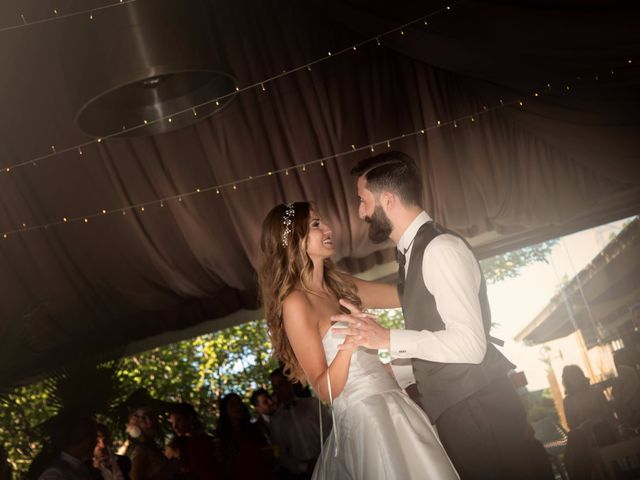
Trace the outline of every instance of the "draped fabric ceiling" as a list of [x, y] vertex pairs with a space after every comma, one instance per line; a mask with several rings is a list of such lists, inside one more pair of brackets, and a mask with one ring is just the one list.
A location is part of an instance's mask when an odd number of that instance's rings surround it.
[[[467, 1], [410, 28], [321, 63], [240, 95], [223, 111], [190, 127], [153, 137], [108, 140], [85, 148], [82, 155], [66, 154], [0, 175], [0, 228], [5, 231], [148, 201], [296, 165], [455, 119], [522, 97], [525, 105], [506, 106], [481, 115], [393, 142], [392, 147], [418, 159], [425, 183], [425, 208], [441, 223], [466, 235], [482, 257], [639, 212], [640, 198], [640, 35], [638, 10], [632, 3], [596, 1], [537, 2]], [[240, 317], [236, 313], [257, 308], [255, 271], [260, 262], [258, 240], [262, 217], [277, 202], [313, 199], [337, 238], [337, 259], [354, 274], [392, 260], [390, 245], [373, 245], [367, 238], [365, 225], [358, 219], [354, 181], [348, 173], [355, 162], [370, 152], [357, 152], [307, 168], [239, 184], [238, 189], [204, 193], [123, 215], [116, 214], [0, 238], [0, 387], [26, 381], [62, 365], [98, 356], [102, 358], [180, 338], [189, 331], [215, 329], [259, 314]], [[441, 1], [381, 1], [206, 0], [216, 44], [240, 86], [251, 84], [388, 30], [448, 5]], [[72, 18], [0, 33], [0, 90], [3, 108], [0, 117], [0, 169], [88, 139], [77, 129], [60, 58], [75, 54], [57, 47], [56, 41]], [[0, 7], [0, 26], [15, 24], [23, 11], [28, 19], [49, 16], [54, 7], [66, 11], [87, 8], [88, 2], [6, 1]]]

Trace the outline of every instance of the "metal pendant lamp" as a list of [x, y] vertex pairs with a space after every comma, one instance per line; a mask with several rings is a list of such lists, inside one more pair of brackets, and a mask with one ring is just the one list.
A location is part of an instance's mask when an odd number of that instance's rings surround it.
[[68, 88], [76, 110], [75, 122], [82, 131], [93, 137], [117, 136], [126, 137], [158, 134], [187, 126], [219, 111], [233, 99], [236, 91], [236, 82], [214, 47], [205, 9], [199, 0], [137, 0], [92, 16], [88, 21], [78, 22], [66, 35], [67, 59], [71, 59], [65, 66]]

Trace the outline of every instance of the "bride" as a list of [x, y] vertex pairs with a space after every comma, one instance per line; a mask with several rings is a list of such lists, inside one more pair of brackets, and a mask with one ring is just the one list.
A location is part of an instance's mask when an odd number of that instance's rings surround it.
[[292, 381], [308, 382], [320, 399], [331, 404], [335, 413], [333, 434], [328, 437], [314, 471], [314, 479], [444, 479], [458, 479], [457, 475], [426, 415], [398, 385], [379, 360], [377, 351], [356, 348], [339, 350], [337, 345], [350, 343], [350, 338], [332, 333], [331, 316], [347, 308], [355, 313], [364, 308], [387, 308], [400, 305], [394, 286], [361, 281], [337, 270], [330, 258], [335, 250], [331, 230], [308, 201], [274, 206], [263, 222], [261, 240], [263, 262], [259, 277], [262, 303], [266, 315], [275, 352], [284, 365], [284, 371]]

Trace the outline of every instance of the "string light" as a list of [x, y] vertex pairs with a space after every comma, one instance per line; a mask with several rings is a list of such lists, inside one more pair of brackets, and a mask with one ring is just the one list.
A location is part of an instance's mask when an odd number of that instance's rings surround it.
[[219, 195], [224, 188], [231, 187], [235, 192], [240, 184], [282, 173], [288, 176], [291, 169], [306, 172], [308, 166], [319, 164], [323, 168], [328, 160], [334, 160], [352, 153], [369, 150], [373, 152], [376, 146], [386, 145], [389, 149], [392, 142], [420, 134], [449, 125], [457, 127], [458, 122], [468, 119], [475, 122], [475, 117], [494, 111], [509, 105], [516, 105], [519, 101], [515, 100], [508, 103], [503, 102], [492, 108], [483, 108], [477, 112], [447, 122], [440, 121], [432, 126], [420, 128], [410, 133], [405, 133], [359, 147], [352, 143], [351, 149], [304, 163], [276, 170], [270, 170], [262, 174], [250, 176], [239, 180], [207, 187], [199, 187], [190, 192], [186, 192], [162, 198], [109, 210], [103, 208], [100, 213], [75, 217], [63, 217], [61, 221], [27, 227], [25, 223], [21, 229], [2, 232], [4, 238], [12, 234], [44, 229], [63, 224], [79, 222], [88, 223], [91, 218], [120, 212], [125, 217], [128, 210], [138, 210], [143, 213], [147, 206], [158, 205], [163, 208], [165, 203], [174, 200], [182, 202], [183, 198], [212, 191]]
[[[95, 142], [99, 143], [104, 139], [120, 136], [122, 133], [126, 133], [143, 128], [150, 124], [154, 124], [166, 120], [171, 121], [171, 117], [191, 111], [195, 116], [195, 109], [230, 98], [237, 93], [253, 89], [260, 86], [262, 91], [266, 91], [266, 84], [304, 69], [311, 70], [311, 65], [319, 63], [347, 52], [355, 50], [360, 46], [375, 42], [379, 45], [382, 37], [391, 35], [419, 22], [425, 22], [428, 18], [442, 13], [445, 9], [441, 8], [411, 21], [353, 45], [315, 60], [307, 64], [283, 72], [242, 88], [236, 86], [235, 91], [223, 95], [166, 115], [151, 121], [145, 121], [141, 124], [132, 126], [97, 139], [69, 147], [19, 163], [11, 166], [15, 168], [30, 164], [34, 161], [48, 159], [81, 147], [93, 144]], [[125, 0], [121, 3], [111, 4], [96, 8], [59, 16], [53, 18], [66, 18], [71, 16], [89, 13], [92, 18], [94, 11], [134, 2], [138, 0]], [[462, 3], [466, 0], [462, 0], [457, 3]], [[38, 22], [31, 22], [30, 25]], [[6, 27], [10, 29], [15, 27]], [[52, 19], [44, 19], [47, 21]]]
[[23, 14], [19, 14], [23, 23], [0, 28], [0, 33], [25, 27], [73, 17], [78, 16], [89, 15], [89, 19], [93, 21], [93, 12], [104, 10], [125, 4], [132, 3], [138, 0], [120, 0], [117, 2], [86, 10], [82, 10], [60, 15], [57, 9], [53, 9], [53, 16], [30, 22], [27, 21]]

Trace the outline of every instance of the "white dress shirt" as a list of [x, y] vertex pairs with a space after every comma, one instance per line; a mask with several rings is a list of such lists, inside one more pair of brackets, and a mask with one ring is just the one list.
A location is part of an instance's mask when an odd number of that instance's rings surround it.
[[[415, 382], [410, 359], [415, 358], [442, 363], [462, 363], [479, 364], [484, 357], [487, 345], [479, 298], [479, 292], [482, 276], [477, 262], [471, 251], [460, 238], [449, 234], [441, 234], [431, 241], [425, 249], [422, 265], [422, 272], [425, 286], [435, 298], [437, 310], [445, 326], [444, 330], [433, 332], [425, 330], [409, 330], [391, 329], [390, 334], [390, 353], [392, 360], [391, 364], [398, 383], [404, 388]], [[405, 272], [409, 269], [414, 238], [421, 226], [431, 220], [428, 214], [423, 211], [414, 220], [400, 238], [397, 247], [401, 253], [407, 248]]]

